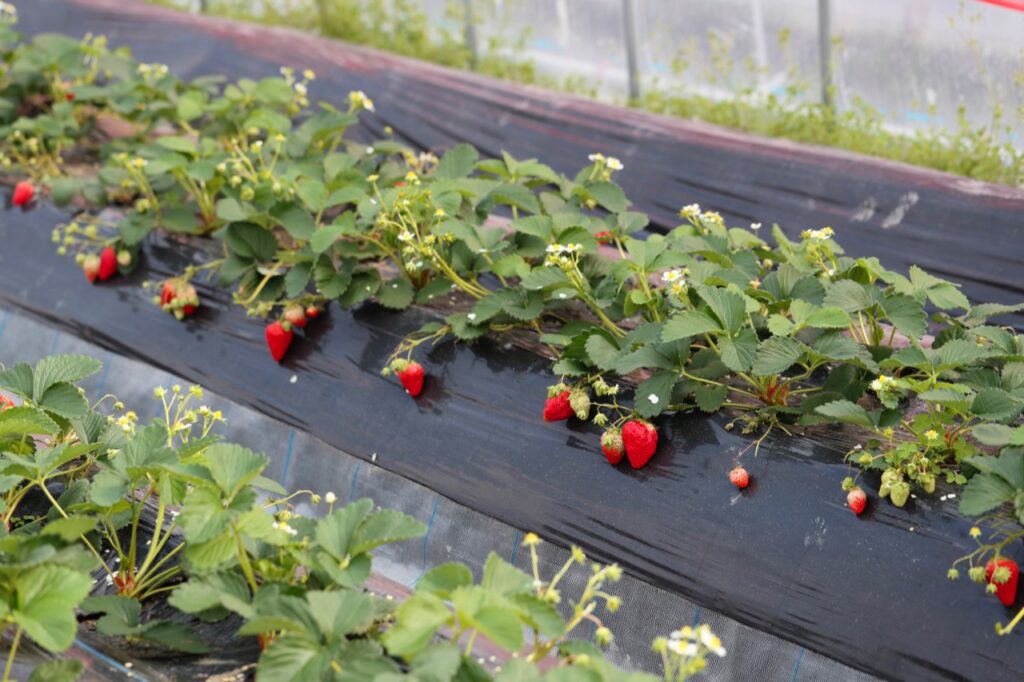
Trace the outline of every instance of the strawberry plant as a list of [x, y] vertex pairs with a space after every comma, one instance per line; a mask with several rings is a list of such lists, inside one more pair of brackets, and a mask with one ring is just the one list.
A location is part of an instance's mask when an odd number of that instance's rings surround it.
[[[624, 674], [605, 660], [599, 646], [569, 638], [584, 622], [594, 624], [597, 645], [607, 646], [613, 637], [598, 611], [616, 612], [622, 601], [606, 589], [623, 575], [618, 565], [596, 565], [567, 617], [559, 610], [561, 582], [573, 567], [587, 564], [583, 551], [574, 547], [568, 561], [548, 580], [539, 575], [538, 536], [527, 534], [532, 576], [491, 555], [477, 584], [468, 566], [449, 562], [425, 573], [412, 597], [400, 605], [366, 591], [374, 551], [382, 545], [420, 537], [427, 526], [400, 512], [377, 508], [366, 498], [336, 509], [337, 496], [302, 490], [289, 494], [263, 474], [270, 459], [240, 446], [220, 442], [214, 433], [222, 414], [200, 403], [204, 392], [197, 386], [154, 389], [162, 414], [147, 425], [110, 395], [91, 406], [73, 383], [99, 370], [99, 363], [85, 356], [54, 356], [31, 366], [21, 364], [0, 373], [0, 386], [20, 398], [20, 404], [4, 396], [0, 419], [0, 470], [5, 488], [5, 527], [0, 533], [0, 617], [14, 631], [3, 680], [8, 680], [23, 637], [56, 653], [71, 646], [79, 619], [90, 621], [99, 635], [178, 654], [205, 654], [211, 647], [186, 620], [144, 617], [147, 605], [162, 601], [185, 616], [207, 623], [238, 621], [237, 637], [256, 639], [261, 649], [255, 669], [261, 680], [414, 679], [492, 679], [491, 673], [472, 656], [476, 640], [483, 636], [512, 656], [529, 640], [532, 650], [524, 659], [512, 658], [493, 679], [508, 680], [510, 674], [540, 680], [542, 660], [552, 681], [569, 668], [584, 669], [595, 680], [653, 680], [649, 674]], [[665, 639], [666, 680], [680, 680], [700, 670], [708, 653], [725, 654], [706, 626], [698, 631], [683, 630]], [[31, 679], [77, 679], [83, 669], [80, 663], [56, 660], [37, 667]], [[322, 517], [302, 517], [294, 510], [296, 497], [328, 508]], [[107, 577], [96, 582], [88, 573], [98, 567]]]

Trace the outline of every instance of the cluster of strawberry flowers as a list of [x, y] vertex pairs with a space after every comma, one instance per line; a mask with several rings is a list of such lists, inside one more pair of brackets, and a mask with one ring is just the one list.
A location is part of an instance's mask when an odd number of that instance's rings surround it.
[[577, 267], [582, 250], [582, 245], [578, 243], [563, 244], [552, 244], [547, 246], [545, 250], [547, 254], [545, 261], [545, 265], [553, 267], [558, 267], [566, 271], [571, 271]]

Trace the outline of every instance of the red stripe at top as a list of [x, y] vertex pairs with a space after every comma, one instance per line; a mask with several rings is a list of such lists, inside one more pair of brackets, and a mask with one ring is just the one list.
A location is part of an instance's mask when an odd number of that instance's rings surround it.
[[1024, 11], [1024, 0], [978, 0], [981, 2], [1020, 11]]

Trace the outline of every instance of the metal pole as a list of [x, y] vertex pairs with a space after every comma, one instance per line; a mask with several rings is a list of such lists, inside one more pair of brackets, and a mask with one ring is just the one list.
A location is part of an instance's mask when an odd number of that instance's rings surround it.
[[474, 13], [472, 0], [463, 0], [464, 4], [465, 40], [469, 55], [469, 65], [471, 70], [476, 70], [478, 62], [478, 47]]
[[623, 0], [623, 14], [628, 74], [629, 96], [631, 101], [638, 101], [641, 95], [638, 52], [636, 23], [635, 0]]
[[328, 0], [317, 0], [317, 5], [319, 17], [319, 31], [321, 35], [330, 35], [330, 31], [328, 27], [329, 14], [328, 5]]
[[762, 0], [751, 0], [752, 20], [752, 29], [754, 41], [754, 46], [755, 60], [757, 67], [756, 81], [759, 86], [762, 83], [768, 66], [768, 61], [764, 19], [762, 4]]
[[833, 106], [832, 57], [831, 17], [831, 0], [818, 0], [818, 32], [819, 54], [821, 96], [821, 102], [827, 106]]

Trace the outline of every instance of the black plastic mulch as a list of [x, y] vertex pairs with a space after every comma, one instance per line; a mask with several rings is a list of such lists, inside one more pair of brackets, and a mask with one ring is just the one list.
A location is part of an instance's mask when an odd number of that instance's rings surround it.
[[[117, 352], [168, 370], [305, 431], [366, 460], [427, 486], [454, 500], [508, 523], [619, 560], [635, 575], [756, 628], [785, 637], [859, 669], [894, 679], [1017, 679], [1024, 675], [1024, 651], [1016, 637], [996, 637], [992, 624], [1013, 615], [976, 587], [944, 579], [950, 563], [973, 547], [954, 500], [912, 500], [903, 511], [873, 499], [862, 518], [851, 515], [839, 488], [848, 438], [838, 430], [814, 438], [769, 438], [757, 459], [744, 457], [756, 483], [739, 496], [725, 478], [733, 458], [750, 440], [723, 428], [724, 419], [684, 414], [659, 420], [663, 443], [651, 464], [640, 472], [608, 467], [597, 449], [598, 432], [577, 424], [543, 424], [539, 414], [550, 376], [548, 363], [527, 352], [486, 341], [471, 347], [444, 344], [426, 358], [429, 383], [417, 402], [378, 372], [398, 337], [422, 323], [424, 312], [390, 313], [369, 305], [351, 313], [334, 309], [298, 337], [283, 367], [269, 361], [260, 325], [229, 305], [225, 291], [202, 289], [204, 305], [196, 318], [181, 324], [152, 305], [138, 283], [177, 272], [191, 256], [191, 246], [157, 241], [146, 247], [144, 273], [90, 288], [68, 260], [55, 255], [48, 234], [63, 215], [44, 205], [30, 212], [0, 212], [0, 302]], [[1015, 270], [1024, 194], [905, 168], [695, 129], [684, 124], [511, 86], [281, 32], [175, 15], [125, 2], [50, 0], [20, 8], [27, 31], [106, 32], [114, 44], [130, 44], [141, 59], [166, 62], [181, 76], [223, 72], [235, 76], [275, 74], [280, 63], [317, 69], [320, 75], [314, 96], [340, 100], [349, 89], [363, 89], [377, 101], [379, 116], [363, 119], [370, 131], [388, 123], [405, 138], [428, 148], [466, 139], [492, 154], [504, 148], [519, 156], [537, 156], [569, 171], [596, 149], [623, 158], [626, 193], [665, 226], [679, 204], [697, 201], [736, 219], [782, 222], [792, 229], [831, 223], [852, 252], [881, 255], [890, 268], [912, 262], [965, 283], [969, 296], [1007, 302], [1024, 299]], [[918, 195], [897, 226], [883, 227], [884, 220], [911, 191]], [[879, 206], [865, 223], [849, 218], [868, 196]]]

